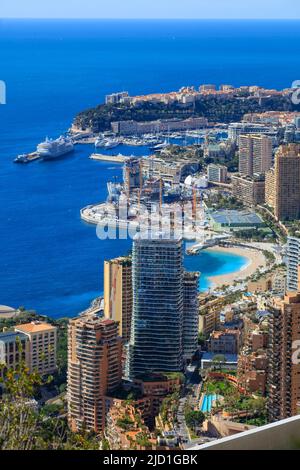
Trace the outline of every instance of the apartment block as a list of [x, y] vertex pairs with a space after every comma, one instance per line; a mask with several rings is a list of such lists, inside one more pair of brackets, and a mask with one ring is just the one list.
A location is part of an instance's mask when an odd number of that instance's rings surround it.
[[250, 393], [260, 392], [264, 396], [266, 393], [268, 362], [267, 350], [268, 344], [268, 332], [259, 329], [256, 325], [252, 330], [245, 332], [245, 339], [243, 348], [240, 352], [238, 359], [237, 376], [239, 385], [246, 391]]
[[266, 203], [274, 209], [274, 214], [277, 220], [285, 221], [286, 220], [298, 220], [300, 217], [300, 145], [294, 144], [282, 146], [278, 149], [275, 158], [275, 168], [266, 173]]
[[56, 371], [57, 367], [56, 359], [57, 343], [57, 328], [50, 324], [38, 321], [34, 321], [26, 324], [22, 324], [15, 326], [15, 331], [23, 334], [29, 338], [29, 367], [31, 371], [37, 371], [40, 375], [50, 374]]
[[265, 179], [263, 175], [255, 175], [251, 177], [237, 175], [231, 176], [232, 188], [232, 194], [239, 200], [248, 206], [255, 206], [259, 204], [264, 204], [265, 200]]
[[183, 369], [184, 361], [196, 346], [196, 338], [198, 331], [196, 319], [197, 301], [196, 288], [197, 284], [196, 275], [185, 276], [183, 266], [183, 245], [182, 238], [175, 235], [171, 238], [162, 232], [153, 234], [149, 233], [143, 234], [137, 234], [134, 239], [132, 261], [133, 293], [133, 307], [131, 337], [127, 351], [126, 376], [131, 380], [147, 375], [151, 372], [177, 372]]
[[183, 352], [185, 360], [190, 360], [197, 350], [198, 344], [198, 319], [199, 313], [198, 294], [199, 272], [184, 272], [183, 283]]
[[209, 164], [207, 168], [208, 180], [210, 182], [222, 183], [226, 183], [227, 179], [227, 167], [223, 165]]
[[300, 269], [300, 238], [296, 237], [289, 236], [287, 239], [286, 262], [287, 266], [287, 291], [297, 291], [299, 284], [300, 277], [299, 279]]
[[112, 320], [103, 319], [96, 315], [88, 314], [70, 321], [68, 333], [68, 389], [67, 393], [68, 405], [68, 420], [70, 428], [74, 431], [78, 431], [84, 426], [87, 430], [97, 432], [103, 431], [108, 407], [105, 397], [114, 391], [120, 385], [122, 376], [122, 367], [121, 363], [122, 353], [122, 340], [118, 334], [118, 323]]
[[223, 298], [218, 298], [208, 302], [204, 302], [204, 304], [200, 304], [199, 309], [199, 332], [206, 336], [215, 330], [218, 330], [220, 325], [220, 312], [221, 312], [224, 300]]
[[262, 134], [241, 134], [239, 137], [239, 174], [246, 176], [251, 176], [255, 174], [266, 174], [264, 173], [272, 167], [272, 159], [273, 147], [271, 138]]
[[276, 193], [275, 180], [276, 182], [275, 174], [275, 170], [276, 169], [272, 168], [266, 172], [265, 177], [265, 203], [271, 208], [275, 208], [276, 202]]
[[297, 350], [300, 339], [300, 293], [287, 293], [284, 299], [278, 298], [274, 298], [270, 306], [271, 316], [269, 322], [269, 339], [270, 337], [268, 352], [269, 359], [268, 376], [268, 412], [270, 421], [274, 421], [294, 416], [300, 412], [300, 365], [298, 362]]
[[30, 350], [29, 339], [27, 335], [21, 333], [8, 331], [6, 332], [0, 333], [0, 365], [4, 367], [0, 367], [0, 377], [3, 378], [5, 373], [9, 368], [15, 370], [19, 366], [22, 361], [28, 366], [30, 364], [29, 360], [30, 356]]
[[183, 367], [183, 340], [182, 336], [183, 326], [183, 248], [181, 239], [164, 239], [158, 235], [158, 239], [144, 239], [139, 234], [134, 238], [132, 259], [133, 265], [133, 304], [132, 331], [128, 354], [127, 375], [130, 379], [137, 378], [152, 371], [180, 371]]
[[266, 393], [267, 376], [268, 360], [266, 352], [259, 354], [255, 353], [245, 354], [240, 354], [238, 358], [238, 363], [237, 370], [238, 380], [239, 386], [249, 393], [255, 393], [259, 392], [264, 396]]
[[213, 331], [210, 336], [208, 343], [208, 351], [215, 354], [237, 354], [239, 350], [241, 343], [241, 332], [238, 330], [231, 330], [227, 329], [223, 331]]
[[119, 257], [114, 259], [104, 262], [104, 312], [105, 318], [115, 320], [119, 325], [119, 334], [126, 343], [130, 340], [132, 309], [132, 262], [130, 257]]

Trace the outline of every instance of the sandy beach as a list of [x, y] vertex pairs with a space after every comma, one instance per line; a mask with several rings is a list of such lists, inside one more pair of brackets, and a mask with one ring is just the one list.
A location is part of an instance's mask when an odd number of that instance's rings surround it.
[[225, 253], [223, 252], [230, 253], [245, 257], [249, 260], [242, 268], [236, 271], [227, 274], [208, 277], [212, 287], [220, 287], [224, 285], [228, 285], [233, 284], [234, 281], [241, 281], [252, 275], [259, 267], [266, 268], [266, 261], [263, 253], [258, 250], [248, 249], [250, 248], [234, 247], [221, 247], [220, 246], [208, 248], [206, 251], [220, 252]]

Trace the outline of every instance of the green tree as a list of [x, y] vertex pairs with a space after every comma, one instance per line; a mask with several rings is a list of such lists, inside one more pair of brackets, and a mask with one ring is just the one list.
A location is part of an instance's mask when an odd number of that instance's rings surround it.
[[[43, 380], [40, 375], [35, 372], [31, 373], [23, 360], [15, 370], [11, 369], [6, 370], [2, 364], [1, 370], [2, 382], [4, 390], [3, 396], [0, 402], [0, 450], [43, 450], [47, 449], [51, 450], [66, 449], [99, 449], [99, 443], [96, 436], [83, 430], [81, 433], [71, 433], [68, 428], [65, 418], [56, 417], [52, 417], [53, 407], [50, 410], [46, 407], [40, 411], [37, 408], [36, 403], [32, 400], [38, 388], [42, 385], [47, 384], [51, 378]], [[22, 352], [21, 342], [18, 343], [20, 356]]]
[[196, 427], [201, 427], [203, 423], [205, 420], [205, 416], [203, 412], [199, 410], [195, 410], [187, 409], [185, 413], [185, 419], [187, 426], [195, 431]]

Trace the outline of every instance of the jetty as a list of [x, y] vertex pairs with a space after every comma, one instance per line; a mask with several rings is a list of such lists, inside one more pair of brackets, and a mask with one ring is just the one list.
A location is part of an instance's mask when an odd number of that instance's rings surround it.
[[226, 241], [231, 236], [228, 234], [222, 234], [224, 235], [219, 235], [207, 236], [203, 238], [203, 240], [196, 243], [191, 247], [186, 248], [186, 254], [189, 255], [196, 255], [201, 251], [207, 248], [212, 247], [218, 245], [222, 242]]
[[120, 155], [106, 155], [104, 154], [92, 153], [89, 158], [95, 160], [102, 161], [106, 161], [118, 163], [124, 163], [130, 159], [130, 157], [119, 154]]

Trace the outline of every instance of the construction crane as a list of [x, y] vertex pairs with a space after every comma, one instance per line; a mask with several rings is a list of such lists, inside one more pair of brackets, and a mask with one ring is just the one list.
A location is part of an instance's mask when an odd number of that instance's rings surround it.
[[181, 207], [181, 221], [180, 221], [182, 225], [182, 230], [184, 230], [185, 224], [185, 204], [184, 200], [181, 195], [179, 203]]

